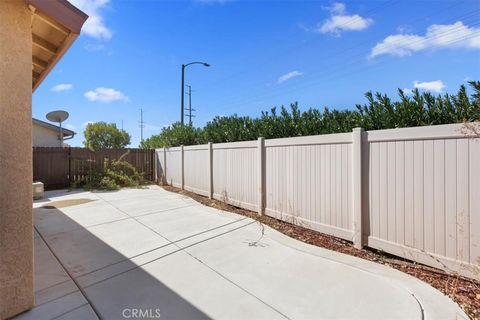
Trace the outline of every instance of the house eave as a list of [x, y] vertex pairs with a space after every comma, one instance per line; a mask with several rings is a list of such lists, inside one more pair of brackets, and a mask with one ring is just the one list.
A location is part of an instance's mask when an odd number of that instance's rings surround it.
[[[34, 118], [32, 118], [32, 123], [39, 125], [47, 129], [57, 132], [59, 131], [60, 127], [44, 121]], [[73, 131], [62, 127], [62, 130], [64, 137], [74, 136], [76, 133]]]
[[80, 33], [82, 27], [89, 16], [65, 0], [25, 0], [32, 13], [31, 25], [32, 29], [32, 90], [35, 91], [49, 73], [71, 46]]

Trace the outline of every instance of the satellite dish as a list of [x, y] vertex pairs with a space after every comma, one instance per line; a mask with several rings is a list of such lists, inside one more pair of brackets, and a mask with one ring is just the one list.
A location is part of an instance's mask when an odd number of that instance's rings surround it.
[[65, 111], [61, 110], [55, 110], [57, 111], [52, 111], [47, 114], [46, 117], [49, 121], [55, 122], [59, 122], [60, 123], [64, 121], [69, 117], [69, 113]]
[[66, 120], [69, 116], [68, 112], [61, 110], [55, 110], [57, 111], [52, 111], [47, 114], [46, 117], [49, 121], [56, 122], [60, 123], [59, 124], [59, 140], [61, 141], [61, 145], [63, 148], [63, 137], [62, 122]]

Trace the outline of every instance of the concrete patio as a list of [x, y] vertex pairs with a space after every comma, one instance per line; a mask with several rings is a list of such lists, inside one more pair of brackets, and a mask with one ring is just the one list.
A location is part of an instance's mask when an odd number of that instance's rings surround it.
[[[164, 319], [450, 319], [468, 319], [457, 305], [438, 291], [417, 279], [390, 268], [364, 260], [301, 243], [243, 216], [206, 207], [187, 197], [168, 192], [157, 186], [151, 186], [146, 189], [126, 189], [116, 192], [55, 191], [46, 193], [46, 199], [34, 203], [35, 225], [35, 283], [36, 307], [16, 319], [129, 319], [135, 318]], [[64, 199], [85, 202], [73, 205]], [[53, 204], [58, 207], [40, 208]]]

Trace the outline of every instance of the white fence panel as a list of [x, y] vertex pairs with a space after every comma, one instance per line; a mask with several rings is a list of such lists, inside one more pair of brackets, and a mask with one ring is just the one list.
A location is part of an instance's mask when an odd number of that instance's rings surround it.
[[213, 198], [247, 209], [255, 211], [258, 209], [259, 196], [258, 195], [258, 180], [259, 170], [257, 141], [249, 141], [245, 142], [213, 144]]
[[266, 204], [265, 213], [273, 217], [346, 239], [352, 240], [353, 234], [352, 207], [352, 134], [344, 134], [265, 140], [266, 156]]
[[480, 139], [468, 138], [462, 131], [462, 125], [447, 125], [427, 127], [374, 131], [367, 132], [369, 155], [368, 178], [368, 212], [363, 213], [369, 220], [368, 245], [403, 257], [441, 268], [449, 268], [456, 271], [462, 268], [461, 273], [469, 275], [472, 266], [480, 265]]
[[216, 144], [171, 148], [157, 151], [158, 174], [165, 173], [167, 183], [235, 205], [293, 223], [352, 241], [358, 249], [364, 244], [398, 256], [443, 269], [458, 271], [463, 275], [478, 278], [480, 268], [480, 138], [466, 135], [463, 124], [448, 125], [363, 132], [356, 128], [352, 133]]
[[182, 187], [182, 152], [181, 147], [177, 147], [171, 148], [166, 149], [166, 171], [165, 169], [166, 176], [166, 180], [167, 184], [180, 188]]
[[189, 191], [197, 193], [205, 196], [209, 196], [209, 155], [209, 150], [208, 145], [199, 145], [195, 146], [184, 146], [184, 188]]
[[157, 149], [155, 150], [156, 156], [156, 175], [157, 181], [159, 181], [163, 182], [164, 177], [165, 173], [165, 165], [164, 158], [165, 160], [164, 154], [164, 150], [163, 148], [161, 149]]

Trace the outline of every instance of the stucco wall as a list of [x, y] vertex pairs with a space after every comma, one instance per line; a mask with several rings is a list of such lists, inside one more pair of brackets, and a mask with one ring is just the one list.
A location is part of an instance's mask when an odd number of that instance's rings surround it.
[[4, 319], [31, 308], [34, 302], [33, 285], [33, 236], [32, 201], [32, 120], [31, 116], [32, 72], [32, 46], [30, 21], [31, 15], [24, 1], [8, 0], [1, 2], [0, 17], [0, 72], [0, 318]]
[[33, 146], [44, 147], [61, 147], [62, 145], [59, 139], [58, 138], [58, 132], [53, 131], [55, 130], [48, 129], [44, 127], [37, 124], [33, 123], [32, 137], [33, 141]]

